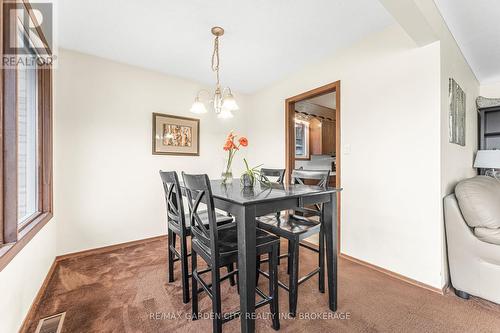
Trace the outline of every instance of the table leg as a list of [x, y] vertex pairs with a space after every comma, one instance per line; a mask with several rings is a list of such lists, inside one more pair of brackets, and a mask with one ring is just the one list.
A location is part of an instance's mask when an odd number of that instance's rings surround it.
[[240, 290], [241, 328], [241, 333], [251, 333], [255, 332], [255, 322], [254, 318], [255, 310], [256, 266], [256, 215], [255, 206], [245, 206], [240, 208], [236, 216], [238, 235], [238, 264], [239, 274], [238, 274]]
[[327, 275], [328, 283], [328, 288], [329, 306], [330, 310], [337, 311], [337, 238], [337, 194], [333, 192], [330, 196], [330, 202], [325, 203], [324, 212], [324, 226], [326, 246]]

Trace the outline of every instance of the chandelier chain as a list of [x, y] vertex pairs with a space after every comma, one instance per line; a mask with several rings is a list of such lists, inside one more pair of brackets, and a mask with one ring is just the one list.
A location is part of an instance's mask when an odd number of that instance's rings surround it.
[[214, 48], [212, 56], [212, 69], [215, 73], [216, 71], [216, 80], [217, 86], [218, 88], [220, 84], [219, 73], [219, 66], [220, 62], [219, 51], [219, 38], [220, 37], [216, 36], [214, 42]]

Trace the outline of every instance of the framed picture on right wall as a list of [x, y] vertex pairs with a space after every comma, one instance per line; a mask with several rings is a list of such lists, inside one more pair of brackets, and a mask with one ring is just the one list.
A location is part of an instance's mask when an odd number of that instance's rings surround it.
[[454, 79], [450, 77], [449, 82], [449, 142], [463, 146], [467, 145], [466, 144], [466, 94]]

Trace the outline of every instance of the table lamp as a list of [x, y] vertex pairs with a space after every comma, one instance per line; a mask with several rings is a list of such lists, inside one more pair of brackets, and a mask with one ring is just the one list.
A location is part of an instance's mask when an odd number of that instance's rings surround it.
[[477, 153], [474, 164], [474, 167], [477, 168], [488, 169], [485, 174], [485, 175], [497, 178], [497, 173], [496, 169], [500, 169], [500, 150], [479, 150]]

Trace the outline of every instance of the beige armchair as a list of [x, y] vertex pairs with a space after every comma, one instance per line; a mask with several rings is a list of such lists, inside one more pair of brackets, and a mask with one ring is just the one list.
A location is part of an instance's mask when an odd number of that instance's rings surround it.
[[448, 195], [444, 200], [444, 208], [448, 253], [451, 281], [457, 296], [467, 299], [471, 294], [500, 304], [500, 182], [490, 177], [478, 176], [461, 182], [455, 188], [455, 194]]

